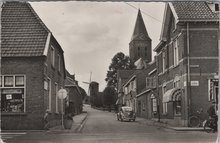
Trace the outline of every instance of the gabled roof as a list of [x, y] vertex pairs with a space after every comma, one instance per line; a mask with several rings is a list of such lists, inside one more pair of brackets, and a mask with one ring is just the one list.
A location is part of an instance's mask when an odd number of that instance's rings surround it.
[[170, 24], [170, 20], [172, 16], [173, 15], [176, 24], [179, 22], [207, 22], [211, 21], [215, 22], [219, 22], [219, 18], [218, 13], [212, 11], [207, 3], [208, 2], [200, 1], [181, 1], [179, 2], [172, 2], [166, 3], [165, 10], [164, 14], [162, 27], [160, 40], [162, 41], [166, 41], [167, 40], [166, 38]]
[[47, 43], [48, 45], [48, 40], [46, 39], [50, 38], [50, 31], [40, 19], [33, 9], [29, 3], [23, 2], [4, 2], [2, 8], [2, 20], [1, 18], [2, 26], [2, 40], [1, 51], [2, 57], [23, 57], [38, 56], [42, 56], [44, 53]]
[[201, 1], [185, 1], [181, 2], [172, 2], [170, 3], [171, 9], [173, 13], [176, 13], [177, 17], [178, 20], [181, 21], [219, 21], [219, 18], [218, 13], [212, 11], [208, 5], [207, 2]]
[[139, 8], [138, 13], [135, 26], [134, 31], [132, 36], [131, 41], [136, 40], [149, 40], [150, 38], [146, 29], [143, 18], [142, 17], [140, 9]]

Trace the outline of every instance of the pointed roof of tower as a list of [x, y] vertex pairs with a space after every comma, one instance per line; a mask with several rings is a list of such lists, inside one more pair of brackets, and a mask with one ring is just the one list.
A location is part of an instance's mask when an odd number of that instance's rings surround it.
[[143, 18], [142, 19], [142, 15], [140, 10], [139, 8], [138, 13], [135, 26], [134, 31], [132, 36], [131, 41], [136, 40], [146, 40], [150, 39], [150, 38], [146, 29]]

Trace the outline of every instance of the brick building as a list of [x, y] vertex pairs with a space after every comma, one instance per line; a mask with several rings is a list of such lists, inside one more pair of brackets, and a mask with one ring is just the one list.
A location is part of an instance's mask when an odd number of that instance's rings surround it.
[[68, 110], [70, 110], [65, 112], [70, 112], [74, 115], [76, 115], [82, 113], [83, 101], [83, 97], [84, 91], [83, 93], [81, 89], [78, 85], [78, 83], [75, 79], [75, 75], [68, 74], [70, 73], [66, 71], [65, 88], [67, 91], [68, 95], [67, 106], [65, 107], [69, 107]]
[[202, 119], [207, 118], [207, 109], [210, 105], [212, 101], [217, 101], [218, 89], [218, 46], [219, 22], [218, 11], [215, 11], [215, 3], [199, 2], [172, 2], [166, 4], [160, 42], [154, 50], [157, 54], [157, 58], [158, 66], [157, 64], [158, 78], [158, 92], [159, 96], [161, 120], [170, 124], [180, 126], [188, 126], [190, 117], [193, 115], [197, 114], [197, 111], [202, 111], [201, 116]]
[[148, 65], [146, 69], [142, 71], [142, 75], [145, 75], [143, 76], [142, 77], [142, 84], [141, 89], [140, 88], [136, 95], [137, 101], [137, 116], [142, 117], [148, 119], [156, 119], [158, 118], [158, 114], [157, 110], [158, 106], [157, 93], [156, 83], [157, 77], [156, 62], [155, 60], [148, 64]]
[[61, 47], [49, 30], [34, 11], [30, 4], [23, 2], [5, 2], [2, 6], [2, 25], [1, 64], [1, 74], [0, 78], [1, 94], [1, 129], [43, 129], [44, 127], [44, 116], [46, 109], [50, 112], [49, 117], [50, 127], [60, 123], [60, 112], [64, 109], [61, 109], [61, 101], [57, 98], [56, 93], [60, 88], [64, 88], [65, 70], [63, 51]]

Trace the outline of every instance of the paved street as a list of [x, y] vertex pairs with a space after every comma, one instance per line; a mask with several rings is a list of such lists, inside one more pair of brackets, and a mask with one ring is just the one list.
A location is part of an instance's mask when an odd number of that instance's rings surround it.
[[101, 111], [94, 109], [92, 109], [86, 105], [85, 109], [88, 113], [87, 119], [85, 121], [79, 133], [61, 132], [58, 133], [54, 132], [46, 132], [42, 131], [36, 132], [30, 132], [17, 134], [12, 134], [8, 133], [2, 134], [3, 140], [7, 143], [68, 143], [127, 143], [177, 143], [214, 143], [216, 139], [217, 133], [207, 133], [199, 131], [176, 131], [169, 129], [151, 125], [152, 126], [141, 124], [139, 119], [135, 122], [123, 122], [117, 121], [114, 113], [105, 111]]

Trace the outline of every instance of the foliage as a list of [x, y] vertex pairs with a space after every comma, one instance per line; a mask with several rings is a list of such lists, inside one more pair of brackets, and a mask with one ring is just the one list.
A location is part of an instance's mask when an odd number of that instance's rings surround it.
[[104, 89], [103, 94], [103, 101], [104, 105], [111, 106], [109, 105], [114, 105], [117, 99], [117, 93], [114, 87], [112, 86], [108, 86]]
[[116, 88], [117, 82], [117, 70], [132, 69], [135, 67], [133, 66], [135, 65], [131, 64], [130, 59], [129, 57], [124, 55], [124, 53], [120, 52], [118, 53], [112, 58], [112, 62], [109, 67], [109, 70], [107, 72], [107, 76], [105, 80], [106, 80], [107, 84], [107, 86], [114, 86], [112, 87]]

